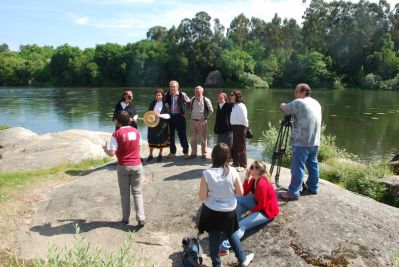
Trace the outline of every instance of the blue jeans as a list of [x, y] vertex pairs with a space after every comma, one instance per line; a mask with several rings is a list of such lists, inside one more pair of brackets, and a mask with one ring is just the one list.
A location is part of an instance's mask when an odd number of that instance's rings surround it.
[[319, 150], [319, 146], [307, 147], [293, 146], [292, 149], [291, 175], [291, 181], [288, 190], [289, 194], [299, 197], [303, 182], [305, 174], [305, 166], [308, 171], [308, 178], [306, 182], [307, 187], [310, 191], [317, 192], [318, 189], [319, 171], [317, 156]]
[[[239, 221], [239, 229], [235, 233], [240, 240], [245, 233], [246, 229], [247, 230], [266, 223], [271, 220], [262, 212], [254, 212]], [[251, 193], [250, 195], [240, 196], [236, 197], [237, 201], [237, 205], [236, 212], [239, 219], [242, 214], [256, 206], [256, 201], [253, 195]], [[230, 249], [231, 246], [229, 240], [224, 240], [218, 249], [223, 249], [225, 250]]]
[[[209, 234], [209, 249], [213, 267], [220, 267], [221, 263], [219, 251], [220, 241], [221, 243], [222, 232], [214, 231], [210, 231]], [[231, 235], [228, 239], [230, 242], [231, 246], [240, 265], [245, 261], [246, 257], [246, 256], [241, 244], [240, 239], [237, 234], [237, 232], [236, 232]]]
[[183, 153], [186, 154], [188, 153], [189, 147], [186, 134], [186, 121], [185, 117], [179, 114], [171, 114], [171, 117], [169, 121], [170, 139], [170, 153], [176, 154], [175, 133], [175, 131], [177, 131], [180, 143], [183, 149]]

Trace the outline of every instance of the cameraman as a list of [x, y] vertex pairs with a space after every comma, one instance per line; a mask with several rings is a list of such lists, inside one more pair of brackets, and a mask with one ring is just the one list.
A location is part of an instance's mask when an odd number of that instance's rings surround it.
[[[291, 176], [291, 181], [287, 192], [280, 195], [280, 199], [287, 201], [298, 200], [301, 194], [317, 194], [319, 175], [319, 170], [317, 156], [319, 149], [321, 129], [321, 107], [318, 101], [310, 97], [311, 89], [308, 84], [301, 83], [296, 86], [294, 93], [296, 99], [286, 104], [282, 103], [279, 108], [284, 114], [293, 116], [293, 123], [291, 139], [292, 149]], [[305, 165], [308, 171], [308, 177], [306, 184], [301, 192], [301, 187], [304, 179], [305, 171]]]

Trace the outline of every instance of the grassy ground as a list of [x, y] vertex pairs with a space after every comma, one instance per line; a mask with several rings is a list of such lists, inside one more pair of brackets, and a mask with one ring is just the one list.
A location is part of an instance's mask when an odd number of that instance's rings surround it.
[[76, 164], [72, 163], [66, 163], [60, 164], [48, 169], [41, 169], [25, 171], [9, 172], [0, 173], [0, 203], [11, 198], [15, 194], [26, 188], [27, 183], [34, 181], [36, 182], [48, 180], [55, 180], [65, 175], [75, 175], [80, 172], [88, 170], [104, 164], [111, 160], [108, 158], [103, 158], [101, 159], [88, 159]]
[[10, 128], [10, 126], [6, 125], [0, 125], [0, 130], [2, 130]]

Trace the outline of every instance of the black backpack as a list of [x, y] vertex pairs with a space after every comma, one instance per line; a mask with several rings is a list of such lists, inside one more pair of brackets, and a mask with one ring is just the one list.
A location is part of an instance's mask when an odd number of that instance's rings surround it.
[[202, 254], [203, 253], [202, 248], [199, 242], [199, 238], [197, 237], [189, 236], [185, 236], [182, 241], [183, 249], [182, 256], [183, 266], [186, 267], [200, 267], [203, 261]]

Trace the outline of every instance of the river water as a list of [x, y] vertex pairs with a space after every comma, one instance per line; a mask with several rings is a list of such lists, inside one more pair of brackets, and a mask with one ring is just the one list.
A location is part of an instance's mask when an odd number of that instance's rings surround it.
[[[74, 129], [81, 129], [105, 131], [112, 132], [114, 128], [112, 117], [114, 107], [120, 98], [123, 88], [13, 88], [2, 87], [0, 91], [0, 125], [21, 126], [31, 130], [39, 134]], [[389, 160], [395, 154], [399, 153], [399, 92], [352, 90], [343, 91], [314, 91], [311, 95], [321, 103], [323, 112], [323, 121], [326, 125], [326, 134], [336, 135], [336, 142], [337, 146], [359, 156], [360, 160], [369, 161]], [[263, 155], [264, 144], [262, 138], [262, 131], [267, 130], [270, 125], [279, 127], [279, 122], [283, 117], [279, 110], [280, 103], [289, 101], [293, 99], [293, 88], [284, 90], [243, 90], [244, 99], [248, 109], [250, 125], [254, 133], [254, 138], [248, 142], [248, 151], [250, 156], [268, 161]], [[140, 118], [144, 114], [153, 98], [154, 88], [135, 88], [134, 93], [134, 102]], [[221, 89], [206, 89], [205, 95], [210, 98], [215, 107], [217, 102], [216, 94]], [[209, 121], [209, 147], [216, 141], [213, 135], [214, 115]], [[139, 120], [139, 129], [145, 139], [147, 130], [142, 120]], [[194, 89], [181, 89], [193, 97]], [[229, 96], [231, 89], [225, 89]]]

